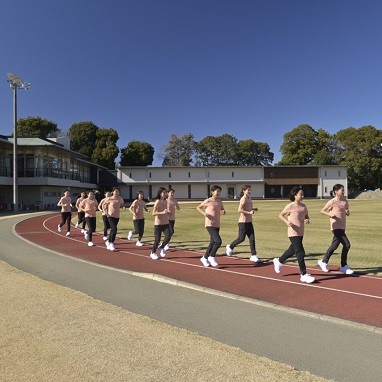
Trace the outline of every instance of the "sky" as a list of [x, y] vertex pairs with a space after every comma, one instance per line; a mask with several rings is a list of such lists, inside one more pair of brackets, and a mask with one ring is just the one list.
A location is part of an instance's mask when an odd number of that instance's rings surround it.
[[18, 90], [18, 118], [41, 116], [57, 124], [59, 129], [66, 131], [74, 123], [91, 121], [101, 128], [113, 128], [119, 133], [118, 148], [125, 148], [131, 140], [148, 141], [155, 149], [153, 166], [161, 166], [160, 151], [173, 134], [182, 135], [191, 133], [197, 142], [210, 135], [231, 134], [239, 140], [252, 139], [257, 142], [267, 142], [275, 156], [274, 164], [281, 159], [280, 149], [284, 134], [301, 124], [308, 124], [316, 130], [321, 128], [332, 134], [342, 129], [370, 125], [382, 129], [382, 2], [377, 0], [66, 0], [0, 0], [0, 135], [11, 135], [13, 130], [13, 96], [6, 77], [10, 71], [32, 85], [28, 91]]

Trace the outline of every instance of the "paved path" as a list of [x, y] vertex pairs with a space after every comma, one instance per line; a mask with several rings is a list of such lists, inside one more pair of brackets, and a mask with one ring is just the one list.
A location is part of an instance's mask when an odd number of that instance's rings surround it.
[[[235, 290], [240, 290], [241, 281], [248, 277], [241, 272], [237, 275], [226, 271], [231, 263], [225, 263], [223, 270], [205, 269], [199, 266], [196, 254], [186, 257], [186, 266], [175, 253], [165, 260], [153, 261], [147, 257], [147, 251], [140, 253], [127, 242], [123, 252], [109, 253], [101, 246], [89, 248], [81, 237], [74, 234], [70, 239], [54, 233], [53, 227], [57, 227], [58, 214], [33, 218], [33, 229], [21, 235], [30, 238], [34, 232], [48, 243], [59, 243], [58, 248], [46, 250], [31, 244], [14, 235], [12, 228], [15, 222], [26, 218], [18, 217], [2, 222], [0, 258], [18, 268], [43, 278], [88, 294], [94, 297], [167, 323], [193, 331], [252, 353], [265, 356], [324, 377], [342, 381], [380, 381], [380, 355], [382, 351], [381, 331], [375, 326], [355, 324], [335, 320], [319, 313], [311, 316], [303, 311], [293, 311], [273, 303], [262, 304], [248, 296], [241, 299], [229, 298], [226, 290], [207, 293], [201, 291], [214, 285], [190, 285], [182, 281], [174, 282], [173, 279], [195, 272], [204, 276], [203, 283], [212, 282], [216, 275], [224, 274], [225, 284], [233, 285]], [[326, 289], [290, 283], [294, 289], [293, 293], [303, 295], [312, 290], [327, 294]], [[160, 275], [161, 283], [153, 280], [153, 267], [163, 273], [163, 268], [173, 272], [173, 278], [165, 279]], [[263, 278], [250, 278], [251, 284], [244, 283], [245, 288], [257, 290]], [[128, 264], [137, 267], [136, 257], [144, 265], [142, 274], [136, 269], [126, 270]], [[271, 288], [272, 283], [278, 285], [281, 281], [265, 279], [267, 289]], [[100, 264], [99, 258], [109, 258], [114, 264]], [[250, 266], [257, 271], [271, 266], [256, 267]], [[381, 318], [381, 311], [378, 304], [376, 312]], [[126, 264], [118, 270], [117, 262]], [[62, 255], [69, 250], [74, 256]], [[226, 259], [236, 263], [240, 260]], [[295, 278], [294, 270], [289, 276]], [[120, 249], [124, 242], [117, 244]], [[90, 263], [98, 260], [98, 264]], [[358, 294], [350, 294], [358, 298]]]

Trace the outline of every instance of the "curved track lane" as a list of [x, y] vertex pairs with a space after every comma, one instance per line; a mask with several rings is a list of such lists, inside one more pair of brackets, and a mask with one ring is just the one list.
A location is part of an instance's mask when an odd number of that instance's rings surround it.
[[121, 239], [115, 241], [116, 252], [107, 251], [101, 235], [93, 235], [94, 247], [89, 247], [79, 229], [71, 228], [71, 236], [65, 237], [66, 229], [61, 233], [57, 232], [57, 226], [61, 220], [60, 214], [35, 216], [16, 225], [16, 232], [24, 239], [48, 249], [73, 257], [111, 267], [137, 272], [155, 274], [232, 294], [314, 313], [347, 320], [380, 328], [382, 327], [382, 278], [373, 276], [355, 274], [351, 276], [344, 275], [332, 267], [330, 273], [324, 273], [318, 266], [307, 270], [316, 278], [316, 282], [308, 285], [299, 282], [299, 270], [297, 266], [284, 264], [281, 274], [274, 274], [273, 263], [265, 262], [256, 264], [242, 258], [222, 256], [217, 257], [219, 268], [204, 268], [200, 262], [201, 253], [173, 248], [167, 251], [167, 257], [154, 261], [149, 257], [151, 245], [136, 247], [133, 242]]

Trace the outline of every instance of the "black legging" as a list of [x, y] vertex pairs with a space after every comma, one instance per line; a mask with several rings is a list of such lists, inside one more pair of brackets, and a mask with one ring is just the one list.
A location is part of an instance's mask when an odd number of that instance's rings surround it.
[[107, 237], [108, 233], [109, 228], [110, 230], [110, 225], [108, 219], [106, 215], [102, 215], [102, 218], [104, 226], [104, 231], [103, 229], [104, 235], [102, 236]]
[[293, 237], [289, 237], [291, 244], [290, 246], [279, 259], [280, 263], [283, 263], [288, 259], [294, 255], [296, 255], [298, 262], [301, 274], [304, 275], [306, 274], [306, 267], [304, 259], [305, 255], [305, 252], [302, 241], [303, 241], [303, 236], [291, 236]]
[[67, 221], [67, 232], [70, 232], [71, 215], [71, 212], [62, 212], [61, 215], [62, 220], [59, 226], [62, 227]]
[[119, 220], [119, 218], [112, 217], [108, 217], [108, 221], [110, 226], [109, 243], [114, 243], [117, 233], [117, 228]]
[[81, 211], [79, 212], [78, 213], [78, 224], [79, 226], [82, 222], [82, 229], [85, 229], [86, 220], [85, 217], [85, 212]]
[[347, 256], [350, 249], [350, 243], [348, 239], [344, 230], [340, 229], [337, 229], [332, 231], [334, 236], [331, 244], [327, 251], [323, 260], [324, 263], [328, 263], [330, 258], [336, 249], [338, 248], [339, 244], [343, 245], [341, 256], [341, 267], [343, 267], [348, 264], [347, 263]]
[[88, 235], [88, 239], [90, 243], [92, 240], [92, 233], [96, 231], [96, 217], [87, 217], [85, 218], [88, 228], [88, 232], [87, 230]]
[[134, 226], [134, 230], [133, 234], [138, 234], [138, 240], [139, 242], [142, 238], [144, 233], [145, 219], [143, 218], [144, 219], [139, 219], [133, 220]]
[[175, 220], [169, 220], [170, 237], [171, 238], [173, 236], [174, 232]]
[[161, 235], [164, 231], [164, 239], [162, 244], [160, 248], [164, 248], [168, 243], [170, 239], [170, 235], [169, 224], [164, 224], [166, 225], [155, 225], [154, 228], [154, 243], [152, 249], [152, 253], [155, 253], [158, 247], [161, 240]]
[[206, 227], [207, 230], [210, 235], [210, 241], [209, 245], [206, 250], [206, 252], [204, 256], [204, 258], [208, 258], [209, 256], [214, 257], [216, 256], [217, 251], [220, 247], [222, 243], [222, 240], [219, 233], [220, 229], [220, 227]]
[[238, 237], [237, 239], [233, 241], [230, 245], [230, 248], [233, 250], [236, 246], [244, 241], [246, 236], [248, 236], [251, 253], [251, 255], [256, 255], [255, 236], [254, 228], [252, 222], [239, 222], [238, 225], [239, 230]]

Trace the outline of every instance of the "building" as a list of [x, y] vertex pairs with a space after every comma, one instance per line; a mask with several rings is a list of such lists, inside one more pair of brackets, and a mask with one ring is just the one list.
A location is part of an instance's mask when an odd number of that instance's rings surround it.
[[[87, 157], [77, 152], [70, 150], [70, 142], [67, 137], [44, 139], [33, 137], [35, 138], [17, 138], [17, 145], [18, 156], [17, 160], [18, 180], [18, 200], [20, 209], [43, 209], [56, 208], [57, 203], [65, 190], [69, 188], [73, 199], [82, 191], [89, 189], [97, 189], [101, 186], [111, 184], [116, 182], [107, 169], [90, 162]], [[12, 210], [13, 192], [13, 138], [0, 136], [0, 209]]]
[[144, 192], [146, 197], [152, 198], [159, 187], [174, 188], [178, 199], [204, 199], [209, 195], [211, 186], [216, 184], [222, 187], [221, 197], [225, 199], [232, 199], [239, 196], [242, 186], [246, 184], [252, 185], [252, 198], [287, 198], [292, 187], [298, 185], [304, 188], [305, 196], [311, 198], [329, 198], [334, 184], [339, 183], [344, 185], [347, 195], [347, 166], [247, 166], [191, 167], [127, 167], [121, 166], [114, 172], [117, 177], [122, 196], [128, 200], [134, 199], [136, 194], [140, 190]]

